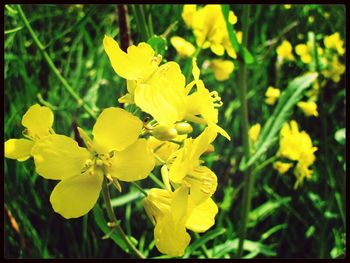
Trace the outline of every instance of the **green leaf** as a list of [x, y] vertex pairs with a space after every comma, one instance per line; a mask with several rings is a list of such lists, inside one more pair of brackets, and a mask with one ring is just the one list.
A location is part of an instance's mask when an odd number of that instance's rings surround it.
[[156, 53], [161, 55], [164, 56], [165, 52], [168, 48], [167, 44], [167, 40], [163, 37], [161, 36], [153, 35], [147, 42], [148, 44], [152, 46], [152, 47], [156, 52]]
[[288, 203], [291, 201], [291, 197], [285, 197], [278, 200], [272, 201], [268, 201], [265, 203], [256, 208], [249, 213], [249, 218], [248, 227], [253, 227], [259, 222], [265, 219], [270, 215], [274, 213], [278, 208], [284, 204]]
[[143, 197], [143, 195], [142, 193], [138, 191], [133, 191], [135, 192], [130, 192], [121, 196], [117, 198], [113, 198], [111, 201], [112, 207], [117, 207], [122, 206], [135, 200], [139, 199]]
[[189, 257], [192, 253], [194, 251], [201, 246], [205, 244], [209, 241], [214, 239], [219, 236], [225, 233], [226, 233], [227, 230], [223, 228], [219, 228], [208, 232], [200, 238], [193, 242], [186, 250], [184, 257], [185, 258]]
[[254, 62], [254, 58], [248, 50], [247, 48], [242, 46], [243, 54], [243, 59], [246, 65], [247, 64], [253, 64]]
[[288, 86], [286, 90], [282, 92], [282, 94], [274, 111], [263, 127], [256, 146], [256, 151], [247, 162], [244, 157], [240, 164], [240, 170], [243, 171], [245, 170], [258, 160], [268, 149], [275, 140], [276, 140], [277, 134], [283, 125], [289, 118], [292, 112], [294, 105], [302, 99], [303, 91], [305, 90], [314, 82], [318, 75], [317, 73], [309, 73], [298, 77], [291, 81]]

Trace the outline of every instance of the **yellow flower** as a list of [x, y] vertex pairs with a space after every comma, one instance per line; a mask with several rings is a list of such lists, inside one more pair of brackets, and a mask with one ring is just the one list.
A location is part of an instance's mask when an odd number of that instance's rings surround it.
[[[177, 150], [178, 150], [179, 146], [179, 144], [168, 141], [161, 141], [152, 136], [150, 136], [147, 141], [149, 148], [160, 158], [165, 161], [168, 160], [169, 156]], [[156, 160], [156, 165], [161, 165], [162, 163], [158, 160]], [[184, 135], [181, 135], [178, 137], [182, 136]]]
[[154, 50], [147, 43], [140, 43], [137, 47], [133, 46], [128, 48], [128, 54], [122, 51], [117, 43], [111, 37], [105, 36], [104, 43], [104, 48], [109, 57], [115, 72], [122, 77], [128, 79], [128, 94], [119, 99], [119, 102], [127, 102], [131, 103], [135, 102], [143, 111], [148, 113], [154, 117], [161, 125], [169, 125], [182, 120], [184, 116], [185, 100], [185, 79], [178, 64], [174, 62], [169, 62], [164, 64], [159, 67], [160, 59], [154, 56]]
[[323, 74], [325, 78], [329, 78], [332, 79], [333, 82], [338, 83], [340, 80], [341, 75], [345, 72], [345, 66], [339, 62], [338, 57], [334, 56], [331, 62], [327, 64], [327, 69], [323, 70], [322, 73]]
[[23, 116], [22, 119], [22, 124], [26, 129], [24, 132], [24, 136], [29, 139], [10, 139], [5, 142], [5, 152], [4, 154], [6, 158], [15, 159], [19, 161], [24, 161], [28, 159], [31, 155], [31, 151], [36, 142], [45, 137], [54, 133], [52, 127], [54, 119], [53, 112], [47, 107], [36, 104], [31, 106]]
[[185, 4], [183, 8], [182, 17], [184, 20], [186, 24], [190, 29], [192, 26], [193, 17], [196, 11], [196, 5], [189, 4]]
[[153, 188], [148, 192], [148, 196], [143, 201], [145, 210], [151, 220], [155, 226], [154, 233], [155, 245], [160, 252], [171, 256], [182, 256], [191, 239], [186, 230], [186, 228], [199, 233], [207, 231], [215, 222], [214, 218], [219, 210], [211, 198], [208, 199], [201, 204], [196, 206], [191, 203], [188, 197], [189, 188], [185, 186], [181, 186], [174, 191]]
[[308, 64], [311, 62], [312, 58], [311, 53], [307, 45], [303, 44], [298, 44], [295, 48], [296, 53], [300, 56], [303, 63]]
[[276, 161], [275, 163], [274, 161], [273, 168], [277, 170], [279, 174], [283, 174], [287, 172], [293, 165], [293, 163], [285, 163], [280, 161]]
[[309, 117], [309, 116], [313, 116], [317, 117], [318, 116], [317, 105], [316, 103], [312, 101], [307, 101], [309, 102], [300, 102], [296, 105], [304, 112], [305, 115]]
[[310, 178], [313, 170], [309, 170], [308, 167], [313, 164], [316, 159], [314, 153], [317, 149], [317, 147], [313, 147], [311, 139], [309, 135], [304, 131], [299, 131], [296, 121], [292, 120], [289, 124], [287, 122], [282, 128], [280, 134], [280, 146], [278, 154], [281, 156], [297, 162], [297, 164], [294, 170], [294, 175], [296, 176], [297, 180], [294, 186], [295, 189], [302, 183], [304, 178]]
[[287, 8], [287, 10], [291, 8], [293, 6], [290, 4], [285, 4], [283, 5], [286, 10]]
[[294, 59], [294, 57], [292, 53], [292, 47], [289, 41], [285, 40], [277, 47], [276, 51], [278, 55], [282, 60], [286, 60], [293, 61]]
[[255, 143], [258, 139], [260, 133], [261, 127], [262, 126], [258, 123], [256, 124], [251, 126], [248, 132], [249, 137], [252, 143]]
[[265, 94], [266, 98], [265, 99], [265, 103], [266, 103], [270, 105], [274, 105], [279, 97], [281, 92], [280, 91], [278, 88], [275, 88], [271, 86], [269, 86]]
[[32, 150], [32, 154], [35, 162], [37, 173], [47, 179], [61, 180], [56, 186], [51, 194], [50, 201], [54, 210], [66, 218], [76, 218], [82, 216], [87, 213], [93, 208], [99, 196], [104, 175], [105, 176], [119, 185], [118, 180], [129, 182], [139, 180], [146, 178], [155, 165], [155, 160], [150, 150], [148, 149], [146, 140], [138, 138], [141, 132], [143, 124], [139, 119], [124, 110], [119, 108], [112, 107], [103, 110], [96, 121], [92, 131], [94, 139], [91, 141], [84, 131], [78, 127], [81, 136], [88, 148], [79, 147], [76, 141], [64, 135], [53, 135], [44, 137], [35, 144]]
[[341, 40], [339, 32], [335, 32], [334, 34], [327, 36], [325, 36], [324, 40], [324, 44], [326, 48], [331, 49], [333, 49], [337, 51], [339, 55], [343, 55], [345, 52], [345, 50], [343, 46], [345, 41]]
[[214, 126], [210, 125], [195, 139], [189, 138], [185, 139], [183, 143], [183, 147], [177, 151], [168, 159], [167, 166], [169, 169], [169, 175], [164, 167], [162, 174], [165, 178], [169, 177], [170, 181], [177, 184], [184, 184], [190, 186], [190, 199], [196, 205], [206, 200], [215, 192], [217, 185], [217, 178], [214, 172], [205, 166], [201, 166], [202, 161], [200, 160], [200, 156], [205, 153], [218, 134]]
[[[222, 14], [221, 7], [220, 5], [207, 5], [202, 8], [198, 9], [192, 16], [192, 22], [191, 26], [193, 29], [194, 34], [196, 38], [197, 45], [203, 49], [210, 48], [212, 52], [219, 56], [223, 55], [226, 49], [228, 53], [231, 57], [236, 58], [236, 54], [233, 49], [229, 40], [228, 33], [225, 20]], [[237, 18], [231, 10], [229, 16], [229, 22], [233, 24], [237, 23]]]
[[195, 51], [195, 47], [189, 42], [182, 38], [178, 36], [173, 36], [170, 40], [171, 43], [174, 47], [179, 55], [183, 58], [190, 57], [193, 55]]
[[210, 67], [213, 69], [216, 80], [221, 81], [223, 81], [229, 79], [231, 73], [233, 72], [234, 68], [234, 63], [228, 60], [217, 59], [213, 59], [210, 64]]

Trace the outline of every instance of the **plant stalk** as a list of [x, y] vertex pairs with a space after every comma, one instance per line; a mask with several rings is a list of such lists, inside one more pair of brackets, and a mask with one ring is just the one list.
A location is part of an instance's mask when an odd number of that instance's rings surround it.
[[59, 71], [46, 51], [44, 46], [40, 41], [31, 26], [22, 9], [20, 5], [16, 5], [20, 16], [25, 26], [28, 30], [34, 42], [42, 54], [49, 66], [52, 71], [60, 81], [65, 89], [76, 101], [78, 105], [78, 106], [82, 106], [87, 113], [93, 118], [96, 119], [96, 115], [94, 111], [84, 102], [69, 84]]
[[[239, 97], [241, 104], [242, 130], [244, 152], [244, 156], [245, 160], [249, 160], [250, 156], [250, 149], [248, 131], [249, 124], [248, 119], [247, 91], [246, 68], [244, 61], [239, 61], [240, 68], [239, 75], [239, 84], [240, 92]], [[251, 168], [249, 168], [244, 171], [244, 187], [242, 205], [242, 212], [241, 216], [242, 224], [240, 233], [239, 237], [238, 252], [238, 257], [241, 258], [243, 250], [244, 241], [246, 237], [247, 223], [251, 204], [251, 200], [254, 182], [253, 174], [251, 172]], [[243, 37], [242, 41], [242, 45], [246, 48], [248, 41], [249, 17], [249, 13], [250, 5], [243, 5], [242, 29]]]

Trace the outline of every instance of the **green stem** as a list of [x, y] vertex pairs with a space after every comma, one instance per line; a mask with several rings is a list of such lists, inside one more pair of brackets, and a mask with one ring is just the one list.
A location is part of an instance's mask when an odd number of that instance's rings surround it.
[[25, 26], [28, 30], [34, 42], [42, 54], [49, 66], [52, 71], [60, 81], [65, 89], [76, 101], [78, 105], [78, 106], [82, 106], [87, 113], [96, 120], [96, 116], [92, 109], [84, 102], [68, 83], [59, 71], [46, 51], [44, 45], [42, 44], [33, 30], [20, 5], [16, 5], [20, 16]]
[[121, 227], [119, 222], [117, 220], [112, 207], [111, 201], [106, 178], [104, 178], [102, 186], [102, 195], [105, 203], [108, 216], [112, 227], [118, 232], [120, 236], [125, 242], [134, 254], [136, 257], [144, 259], [145, 257], [131, 242], [126, 235]]
[[[211, 258], [208, 250], [205, 244], [203, 244], [202, 243], [201, 248], [203, 252], [205, 257], [207, 258]], [[195, 236], [197, 240], [200, 239], [200, 235], [198, 233], [194, 233]]]
[[165, 189], [165, 186], [162, 181], [157, 178], [157, 176], [156, 176], [152, 173], [149, 174], [150, 179], [160, 187], [163, 189]]
[[[239, 81], [240, 93], [242, 124], [243, 143], [244, 151], [244, 156], [245, 160], [249, 160], [250, 156], [250, 149], [248, 131], [249, 124], [248, 119], [248, 108], [246, 94], [247, 94], [246, 71], [246, 66], [243, 61], [240, 61]], [[250, 168], [249, 168], [244, 171], [244, 188], [242, 204], [242, 212], [241, 216], [242, 220], [242, 225], [240, 233], [238, 249], [238, 257], [240, 258], [242, 255], [244, 242], [246, 235], [248, 217], [250, 209], [251, 203], [251, 198], [253, 189], [254, 181], [253, 175]], [[243, 35], [242, 46], [246, 47], [248, 42], [249, 11], [250, 5], [243, 5], [242, 31]]]
[[147, 196], [148, 195], [146, 191], [136, 183], [134, 182], [131, 183], [145, 196]]
[[263, 162], [252, 171], [252, 175], [254, 175], [259, 171], [268, 165], [272, 163], [278, 159], [278, 156], [273, 156]]

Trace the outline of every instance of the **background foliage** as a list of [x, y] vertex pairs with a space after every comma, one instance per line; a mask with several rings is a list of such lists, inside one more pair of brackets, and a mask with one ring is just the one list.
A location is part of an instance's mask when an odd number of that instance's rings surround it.
[[[314, 258], [332, 258], [345, 256], [345, 135], [342, 139], [340, 130], [345, 128], [345, 74], [339, 83], [328, 82], [324, 88], [319, 109], [320, 117], [306, 118], [300, 110], [293, 108], [292, 118], [297, 120], [302, 130], [307, 131], [318, 148], [313, 177], [297, 190], [293, 190], [294, 178], [292, 174], [279, 176], [270, 164], [256, 174], [252, 208], [249, 219], [247, 240], [245, 244], [245, 257]], [[32, 160], [22, 163], [12, 160], [4, 159], [4, 204], [5, 208], [4, 237], [5, 258], [46, 258], [131, 257], [117, 246], [118, 237], [103, 240], [104, 212], [98, 207], [82, 218], [67, 221], [52, 210], [48, 199], [56, 182], [41, 179], [35, 172]], [[105, 33], [118, 39], [118, 17], [115, 5], [42, 5], [22, 5], [23, 10], [46, 50], [60, 72], [77, 93], [97, 112], [107, 107], [118, 105], [117, 98], [124, 94], [126, 89], [124, 81], [115, 74], [103, 49], [102, 40]], [[39, 103], [50, 106], [55, 112], [55, 132], [75, 136], [71, 125], [76, 122], [83, 127], [92, 127], [93, 121], [62, 87], [61, 83], [49, 68], [21, 20], [15, 5], [5, 5], [4, 72], [5, 80], [4, 135], [5, 139], [22, 137], [21, 117], [32, 104]], [[264, 124], [274, 109], [264, 103], [264, 94], [268, 86], [276, 84], [275, 64], [276, 58], [276, 48], [285, 37], [294, 45], [306, 42], [308, 32], [313, 31], [321, 44], [324, 36], [337, 32], [345, 39], [345, 7], [340, 5], [293, 5], [288, 9], [283, 5], [251, 5], [248, 48], [255, 58], [255, 63], [248, 66], [248, 99], [250, 124], [259, 123]], [[206, 157], [207, 164], [218, 174], [219, 186], [214, 198], [220, 207], [215, 226], [199, 237], [194, 235], [184, 257], [235, 257], [238, 241], [243, 177], [238, 168], [243, 153], [240, 123], [237, 74], [235, 70], [229, 80], [220, 83], [215, 80], [210, 68], [202, 70], [201, 75], [208, 89], [218, 91], [225, 105], [220, 110], [220, 125], [233, 137], [229, 145], [222, 136], [215, 141], [216, 152]], [[143, 209], [141, 202], [142, 195], [131, 186], [123, 184], [124, 193], [112, 192], [113, 204], [127, 234], [134, 237], [140, 250], [149, 257], [161, 256], [154, 247], [152, 226]], [[195, 44], [194, 36], [181, 19], [182, 5], [143, 5], [147, 21], [152, 21], [154, 34], [162, 35], [173, 22], [178, 22], [168, 36], [178, 35]], [[283, 64], [280, 85], [282, 91], [291, 80], [307, 71], [306, 67], [300, 62]], [[134, 15], [134, 6], [128, 6], [131, 36], [134, 44], [145, 40]], [[164, 57], [168, 60], [175, 60], [184, 68], [186, 61], [180, 59], [168, 40]], [[199, 54], [199, 64], [215, 56], [207, 49]], [[231, 5], [238, 19], [236, 29], [240, 30], [241, 5]], [[266, 155], [271, 156], [278, 150], [277, 142]], [[146, 180], [142, 185], [145, 189], [153, 186]]]

